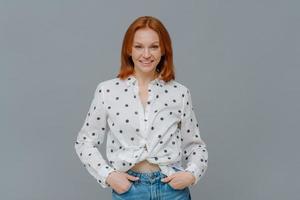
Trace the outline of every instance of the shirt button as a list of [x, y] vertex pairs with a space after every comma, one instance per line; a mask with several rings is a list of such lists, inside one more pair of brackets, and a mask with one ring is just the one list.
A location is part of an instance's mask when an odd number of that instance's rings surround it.
[[147, 147], [145, 143], [144, 148], [147, 152]]

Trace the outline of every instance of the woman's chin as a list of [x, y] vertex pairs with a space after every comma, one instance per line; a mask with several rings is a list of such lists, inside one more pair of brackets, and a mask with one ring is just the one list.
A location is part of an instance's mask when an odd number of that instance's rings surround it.
[[155, 68], [151, 66], [152, 67], [147, 67], [141, 66], [137, 68], [139, 69], [138, 70], [144, 73], [149, 73], [154, 71], [155, 69]]

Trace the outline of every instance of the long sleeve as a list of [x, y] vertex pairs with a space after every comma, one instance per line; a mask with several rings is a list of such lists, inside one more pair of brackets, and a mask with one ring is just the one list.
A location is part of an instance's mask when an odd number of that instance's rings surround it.
[[182, 143], [183, 155], [184, 159], [187, 160], [185, 171], [191, 172], [195, 177], [195, 181], [192, 185], [196, 185], [199, 180], [201, 176], [203, 176], [207, 168], [207, 164], [208, 154], [206, 147], [206, 145], [200, 136], [200, 132], [198, 123], [193, 109], [192, 102], [191, 93], [187, 87], [185, 94], [183, 94], [183, 110], [181, 120]]
[[108, 125], [107, 124], [107, 114], [104, 105], [103, 95], [103, 91], [101, 88], [101, 82], [97, 87], [94, 93], [94, 97], [92, 101], [84, 123], [78, 134], [77, 139], [74, 146], [77, 154], [87, 170], [97, 181], [103, 188], [109, 187], [109, 185], [106, 181], [107, 176], [116, 169], [109, 166], [99, 151], [97, 145], [103, 144], [104, 137], [107, 132]]

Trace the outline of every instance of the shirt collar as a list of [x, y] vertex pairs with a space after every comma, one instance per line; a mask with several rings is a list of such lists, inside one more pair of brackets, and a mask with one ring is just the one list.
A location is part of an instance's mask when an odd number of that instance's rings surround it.
[[[126, 79], [127, 88], [128, 87], [136, 84], [137, 80], [135, 76], [133, 74], [129, 75]], [[162, 87], [165, 83], [165, 82], [162, 78], [161, 80], [161, 75], [159, 75], [159, 76], [148, 83], [155, 85], [160, 86]]]

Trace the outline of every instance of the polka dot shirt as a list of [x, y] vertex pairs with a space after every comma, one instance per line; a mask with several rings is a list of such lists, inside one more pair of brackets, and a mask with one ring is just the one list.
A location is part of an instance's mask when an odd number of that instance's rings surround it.
[[[207, 160], [208, 156], [206, 145], [200, 136], [199, 126], [193, 109], [190, 90], [187, 87], [173, 80], [166, 82], [158, 78], [151, 81], [148, 85], [148, 98], [145, 107], [142, 104], [138, 94], [139, 90], [137, 79], [132, 75], [123, 80], [116, 78], [104, 81], [98, 84], [94, 96], [82, 127], [79, 132], [74, 146], [77, 154], [86, 169], [98, 182], [104, 189], [110, 185], [106, 182], [107, 176], [113, 171], [121, 171], [125, 172], [141, 161], [146, 160], [151, 163], [158, 164], [162, 173], [168, 176], [176, 172], [173, 167], [192, 173], [195, 177], [195, 181], [192, 185], [196, 184], [207, 169]], [[106, 154], [107, 158], [106, 160], [97, 148], [104, 142], [105, 133], [107, 134], [106, 147]], [[186, 160], [186, 167], [182, 166], [183, 160]]]

